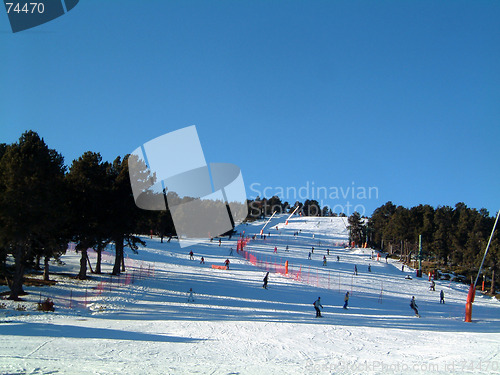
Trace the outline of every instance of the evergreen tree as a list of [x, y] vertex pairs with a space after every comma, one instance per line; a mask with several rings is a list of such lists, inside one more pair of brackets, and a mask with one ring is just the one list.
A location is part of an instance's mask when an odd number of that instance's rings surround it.
[[350, 242], [354, 241], [356, 245], [360, 245], [363, 241], [363, 230], [364, 224], [359, 213], [358, 212], [354, 212], [348, 219], [348, 224], [349, 222], [348, 228], [350, 232]]
[[[136, 206], [133, 195], [130, 182], [128, 164], [128, 156], [122, 159], [119, 157], [115, 159], [109, 171], [112, 181], [110, 204], [109, 220], [112, 224], [110, 230], [110, 236], [114, 242], [116, 251], [115, 262], [113, 269], [113, 274], [118, 275], [121, 271], [125, 271], [124, 266], [124, 247], [129, 246], [133, 251], [137, 250], [139, 244], [145, 246], [145, 242], [138, 237], [133, 235], [136, 231], [136, 224], [141, 214], [148, 211], [141, 210]], [[148, 170], [144, 164], [144, 171]], [[171, 216], [170, 221], [172, 222]]]
[[387, 226], [394, 212], [395, 214], [396, 206], [390, 201], [375, 210], [369, 221], [373, 232], [372, 240], [375, 247], [380, 248], [382, 247], [382, 243], [385, 238], [386, 241], [392, 238], [388, 236]]
[[28, 131], [23, 134], [17, 143], [1, 148], [3, 154], [0, 161], [0, 248], [9, 249], [15, 259], [15, 268], [14, 275], [9, 279], [10, 299], [18, 299], [23, 293], [23, 281], [26, 263], [35, 256], [35, 250], [44, 249], [44, 255], [50, 258], [54, 249], [58, 251], [64, 238], [58, 237], [57, 233], [62, 232], [64, 223], [64, 202], [63, 185], [65, 168], [62, 156], [54, 150], [49, 148], [36, 132]]
[[87, 151], [80, 158], [74, 160], [66, 177], [70, 191], [70, 195], [69, 206], [71, 211], [73, 240], [77, 243], [76, 249], [81, 252], [80, 267], [80, 271], [78, 275], [80, 279], [86, 279], [88, 256], [87, 251], [90, 247], [101, 251], [110, 240], [109, 231], [110, 222], [109, 213], [109, 200], [111, 199], [110, 180], [107, 171], [109, 167], [107, 163], [103, 163], [100, 154]]

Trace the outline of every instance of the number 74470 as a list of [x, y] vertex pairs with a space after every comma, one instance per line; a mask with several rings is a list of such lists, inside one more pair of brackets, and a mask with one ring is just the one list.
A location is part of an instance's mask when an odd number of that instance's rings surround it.
[[[35, 2], [33, 3], [29, 3], [29, 7], [27, 2], [23, 4], [22, 9], [20, 3], [5, 3], [7, 7], [7, 13], [10, 13], [12, 11], [18, 13], [30, 13], [32, 14], [36, 12], [39, 13], [44, 13], [44, 4]], [[30, 8], [31, 6], [31, 10], [30, 12]]]

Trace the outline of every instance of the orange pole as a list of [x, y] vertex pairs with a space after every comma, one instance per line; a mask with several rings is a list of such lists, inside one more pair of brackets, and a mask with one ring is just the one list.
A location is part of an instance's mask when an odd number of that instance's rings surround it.
[[469, 290], [466, 303], [465, 322], [471, 322], [472, 308], [472, 303], [474, 302], [475, 292], [475, 288], [474, 284], [471, 284]]
[[465, 322], [471, 322], [472, 307], [472, 303], [466, 303], [466, 309], [465, 318]]

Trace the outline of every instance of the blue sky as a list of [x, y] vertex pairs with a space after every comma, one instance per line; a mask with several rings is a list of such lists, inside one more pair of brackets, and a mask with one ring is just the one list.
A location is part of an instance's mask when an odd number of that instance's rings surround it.
[[[208, 162], [231, 162], [241, 167], [249, 198], [266, 189], [269, 194], [289, 191], [288, 200], [294, 202], [299, 192], [313, 194], [312, 186], [325, 188], [329, 193], [322, 203], [346, 209], [348, 204], [368, 214], [388, 200], [407, 207], [420, 204], [451, 205], [462, 201], [474, 208], [486, 207], [492, 215], [499, 209], [500, 67], [500, 1], [200, 1], [82, 0], [72, 11], [54, 21], [26, 31], [12, 34], [5, 11], [0, 9], [0, 142], [14, 143], [25, 129], [36, 130], [50, 146], [62, 153], [68, 165], [85, 151], [99, 151], [107, 161], [130, 152], [149, 140], [179, 128], [195, 124]], [[345, 191], [356, 188], [356, 196], [331, 198], [332, 191]], [[366, 197], [357, 194], [365, 188]]]

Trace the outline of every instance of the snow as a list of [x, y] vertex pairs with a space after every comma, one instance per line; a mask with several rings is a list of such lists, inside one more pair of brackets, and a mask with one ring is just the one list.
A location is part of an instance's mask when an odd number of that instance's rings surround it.
[[[436, 279], [436, 292], [429, 291], [428, 278], [415, 278], [415, 271], [407, 267], [402, 273], [400, 262], [383, 257], [371, 259], [372, 249], [344, 249], [341, 244], [347, 242], [346, 218], [315, 218], [293, 217], [285, 227], [286, 215], [275, 217], [265, 229], [266, 241], [258, 235], [265, 221], [240, 225], [238, 231], [258, 236], [245, 247], [261, 262], [255, 266], [235, 252], [237, 238], [209, 241], [182, 250], [176, 241], [161, 243], [158, 238], [145, 238], [147, 245], [136, 254], [128, 253], [128, 274], [111, 280], [112, 249], [104, 254], [103, 275], [91, 275], [90, 280], [82, 281], [64, 275], [52, 275], [57, 285], [24, 288], [30, 293], [23, 302], [1, 301], [0, 318], [0, 373], [7, 374], [117, 374], [361, 374], [437, 374], [498, 373], [500, 369], [500, 302], [478, 294], [473, 307], [473, 323], [463, 322], [468, 286]], [[73, 250], [62, 257], [64, 265], [51, 264], [51, 271], [77, 274], [79, 256]], [[48, 297], [54, 300], [56, 310], [53, 314], [36, 311], [37, 302]], [[312, 304], [320, 295], [323, 306], [323, 318], [316, 318]], [[422, 318], [416, 318], [408, 305], [413, 295], [416, 299]], [[231, 261], [229, 270], [212, 269], [211, 265], [222, 265], [227, 257]], [[342, 309], [345, 291], [351, 291], [348, 310]], [[289, 276], [273, 272], [282, 269], [286, 259], [289, 263]], [[261, 288], [267, 268], [270, 272], [268, 290]], [[439, 304], [439, 293], [443, 289], [447, 304]], [[194, 302], [188, 302], [189, 288], [194, 290]], [[326, 267], [322, 261], [328, 248], [330, 253]], [[192, 249], [196, 260], [189, 260], [188, 252]], [[358, 269], [358, 276], [353, 276], [354, 264]], [[312, 260], [306, 259], [313, 246]], [[21, 304], [27, 311], [15, 310]], [[406, 280], [405, 275], [412, 275], [413, 280]], [[205, 258], [205, 264], [200, 264], [201, 255]], [[235, 253], [229, 256], [231, 246]]]

